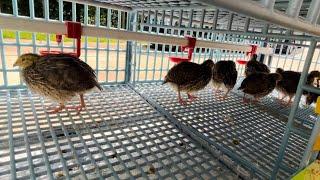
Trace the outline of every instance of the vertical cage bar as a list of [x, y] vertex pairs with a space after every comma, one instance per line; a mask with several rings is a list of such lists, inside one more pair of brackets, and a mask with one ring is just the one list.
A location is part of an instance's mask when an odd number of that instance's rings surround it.
[[[117, 48], [116, 52], [117, 54], [116, 69], [116, 82], [118, 82], [119, 66], [119, 56], [120, 42], [121, 41], [117, 40]], [[117, 12], [118, 16], [117, 29], [120, 29], [121, 27], [121, 14], [119, 9]]]
[[18, 16], [18, 5], [17, 0], [12, 0], [12, 1], [13, 15], [16, 16]]
[[[110, 40], [111, 39], [107, 38], [107, 47], [106, 52], [107, 50], [106, 55], [106, 71], [105, 69], [106, 73], [106, 82], [108, 82], [109, 76], [109, 63], [110, 47]], [[111, 8], [107, 9], [107, 28], [110, 28], [111, 26], [111, 9], [109, 9]]]
[[[125, 81], [126, 83], [130, 82], [132, 73], [132, 50], [133, 46], [132, 45], [132, 41], [127, 41], [126, 46], [126, 56], [125, 73]], [[129, 31], [135, 31], [135, 25], [133, 25], [137, 22], [136, 20], [137, 14], [136, 10], [135, 12], [130, 12], [129, 11], [127, 20], [128, 22], [128, 27], [127, 27]]]
[[76, 14], [77, 12], [76, 7], [76, 3], [74, 2], [72, 2], [72, 21], [76, 22]]
[[227, 30], [231, 31], [233, 19], [234, 18], [234, 14], [231, 12], [230, 11], [228, 19]]
[[[179, 16], [178, 27], [182, 27], [183, 11], [183, 9], [180, 9]], [[180, 29], [179, 31], [179, 36], [180, 34]]]
[[[99, 46], [99, 42], [100, 38], [97, 37], [96, 40], [96, 66], [95, 68], [97, 76], [99, 76], [99, 69], [98, 71], [99, 65], [99, 51], [100, 53]], [[95, 16], [95, 25], [96, 27], [100, 27], [100, 7], [96, 7]]]
[[191, 9], [189, 19], [189, 26], [191, 29], [193, 20], [194, 9]]
[[275, 0], [261, 0], [261, 4], [267, 8], [271, 10], [273, 10], [275, 2]]
[[309, 8], [307, 15], [307, 19], [306, 17], [307, 21], [308, 21], [313, 24], [316, 24], [320, 13], [320, 1], [318, 0], [312, 0], [312, 1]]
[[[28, 134], [26, 122], [24, 112], [25, 112], [23, 106], [21, 97], [21, 93], [20, 90], [18, 90], [19, 106], [21, 114], [21, 118], [23, 129], [25, 145], [27, 155], [28, 163], [30, 165], [28, 165], [30, 173], [30, 179], [35, 179], [34, 164], [33, 166], [32, 156], [30, 148], [30, 143], [28, 139]], [[47, 167], [46, 165], [47, 169], [49, 169], [48, 165]], [[47, 175], [50, 177], [50, 174]], [[51, 171], [47, 171], [48, 173]]]
[[248, 32], [249, 27], [250, 23], [250, 17], [247, 17], [245, 21], [244, 32]]
[[29, 0], [29, 6], [30, 18], [33, 19], [35, 17], [34, 12], [34, 0]]
[[8, 122], [7, 126], [8, 130], [9, 141], [10, 157], [10, 167], [11, 179], [14, 180], [16, 179], [16, 164], [14, 148], [13, 132], [12, 125], [13, 121], [12, 123], [11, 108], [11, 101], [10, 92], [7, 92], [7, 99], [6, 97], [7, 103], [7, 110], [8, 118], [7, 116]]
[[[154, 60], [152, 76], [152, 79], [154, 82], [155, 78], [156, 67], [157, 61], [157, 55], [158, 47], [158, 43], [155, 43], [154, 56]], [[158, 11], [159, 10], [155, 10], [155, 14], [154, 19], [155, 19], [154, 21], [154, 25], [157, 25]], [[159, 34], [159, 28], [160, 27], [156, 26], [156, 34]]]
[[43, 3], [44, 7], [43, 6], [44, 9], [44, 16], [45, 20], [49, 20], [49, 0], [45, 0], [43, 1], [44, 5]]
[[[201, 15], [200, 28], [203, 29], [204, 27], [204, 23], [206, 12], [206, 11], [204, 8], [201, 13]], [[191, 25], [191, 27], [192, 27], [192, 26]]]
[[170, 13], [170, 19], [169, 26], [173, 27], [171, 26], [173, 26], [173, 22], [174, 10], [171, 10]]
[[219, 9], [216, 9], [213, 20], [213, 24], [212, 29], [215, 30], [217, 29], [218, 18], [219, 14]]
[[[85, 62], [87, 62], [88, 58], [88, 38], [86, 35], [84, 41], [84, 45], [85, 55], [84, 53], [85, 58]], [[84, 25], [87, 26], [88, 24], [88, 5], [86, 4], [84, 4]]]
[[275, 179], [279, 170], [280, 166], [281, 163], [285, 153], [285, 150], [287, 146], [290, 134], [290, 132], [294, 122], [294, 117], [298, 108], [300, 100], [303, 91], [301, 87], [305, 84], [307, 75], [310, 67], [317, 42], [315, 41], [311, 41], [307, 55], [303, 70], [300, 78], [299, 83], [295, 97], [290, 113], [288, 119], [285, 132], [283, 137], [282, 140], [281, 147], [280, 145], [278, 156], [276, 160], [275, 166], [272, 173], [271, 178], [271, 179]]
[[[165, 50], [165, 46], [167, 45], [163, 44], [162, 45], [161, 54], [161, 58], [160, 71], [160, 75], [159, 80], [163, 79], [162, 78], [163, 69], [164, 69], [163, 65]], [[159, 23], [163, 26], [165, 26], [165, 22], [166, 12], [164, 9], [162, 12], [161, 21], [161, 23]], [[164, 32], [163, 34], [167, 34], [167, 28], [163, 28]]]
[[288, 8], [286, 10], [286, 14], [294, 18], [297, 18], [299, 15], [300, 10], [303, 2], [303, 0], [290, 0], [289, 3]]
[[3, 71], [2, 70], [3, 76], [3, 78], [4, 86], [8, 86], [8, 76], [7, 71], [6, 58], [4, 48], [3, 35], [3, 31], [4, 30], [0, 29], [0, 46], [1, 54], [0, 52], [1, 56], [1, 63]]
[[63, 19], [63, 0], [59, 0], [59, 8], [58, 6], [59, 10], [59, 21], [61, 21], [62, 23]]

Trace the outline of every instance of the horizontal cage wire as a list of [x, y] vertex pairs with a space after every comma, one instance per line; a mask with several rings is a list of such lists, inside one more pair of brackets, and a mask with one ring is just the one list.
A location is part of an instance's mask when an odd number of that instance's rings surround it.
[[[300, 100], [293, 119], [294, 130], [289, 130], [283, 161], [279, 160], [288, 128], [287, 124], [292, 108], [283, 106], [275, 99], [280, 95], [276, 90], [256, 104], [244, 105], [241, 101], [242, 95], [237, 89], [244, 78], [245, 65], [237, 63], [238, 60], [250, 60], [246, 52], [229, 49], [220, 49], [196, 47], [190, 61], [198, 64], [210, 58], [215, 62], [223, 60], [235, 61], [238, 77], [236, 86], [228, 98], [222, 102], [213, 95], [211, 83], [197, 94], [198, 100], [185, 106], [179, 105], [176, 92], [166, 85], [161, 85], [166, 74], [175, 64], [168, 57], [187, 57], [189, 53], [181, 51], [180, 46], [173, 44], [164, 44], [150, 41], [122, 40], [105, 37], [81, 36], [81, 59], [92, 67], [104, 89], [101, 93], [92, 92], [84, 97], [88, 107], [78, 116], [76, 112], [65, 110], [58, 114], [47, 114], [46, 109], [51, 102], [29, 91], [25, 86], [17, 68], [12, 66], [19, 56], [27, 52], [38, 53], [43, 50], [69, 52], [76, 52], [76, 40], [64, 37], [59, 44], [55, 34], [0, 28], [0, 179], [203, 179], [288, 179], [299, 170], [312, 130], [320, 117], [314, 111], [314, 106], [305, 107], [305, 96]], [[302, 72], [305, 66], [308, 53], [312, 48], [312, 42], [319, 41], [319, 37], [271, 22], [267, 22], [218, 6], [210, 6], [202, 0], [191, 1], [187, 0], [180, 1], [168, 0], [155, 1], [139, 0], [128, 1], [102, 0], [25, 0], [5, 0], [0, 2], [0, 16], [10, 16], [55, 22], [75, 21], [87, 27], [110, 29], [173, 37], [194, 36], [197, 40], [272, 48], [272, 54], [259, 54], [258, 58], [270, 68], [271, 72], [275, 72], [277, 68]], [[269, 11], [285, 13], [296, 20], [300, 18], [301, 22], [311, 24], [315, 1], [303, 1], [297, 12], [291, 12], [289, 7], [294, 6], [288, 1], [276, 0]], [[312, 57], [309, 70], [320, 70], [320, 47], [318, 42]], [[260, 3], [271, 3], [267, 0]], [[251, 0], [243, 0], [244, 4]], [[75, 105], [76, 100], [69, 103]]]

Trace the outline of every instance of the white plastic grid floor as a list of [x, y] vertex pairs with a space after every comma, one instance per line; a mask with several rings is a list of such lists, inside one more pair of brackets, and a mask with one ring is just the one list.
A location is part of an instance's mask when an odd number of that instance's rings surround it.
[[[87, 108], [79, 115], [72, 111], [65, 111], [53, 115], [45, 113], [45, 105], [49, 107], [50, 103], [24, 89], [16, 90], [0, 90], [0, 179], [115, 179], [210, 179], [214, 178], [223, 179], [236, 179], [236, 174], [232, 172], [214, 156], [189, 136], [177, 128], [136, 93], [128, 85], [118, 85], [116, 86], [104, 86], [105, 90], [101, 93], [95, 93], [85, 96]], [[149, 86], [153, 89], [157, 86]], [[75, 99], [74, 103], [78, 103]]]
[[[287, 118], [280, 113], [276, 113], [269, 108], [262, 105], [246, 104], [242, 104], [242, 99], [239, 95], [232, 93], [225, 101], [220, 101], [213, 95], [212, 88], [208, 87], [195, 95], [199, 97], [195, 102], [190, 103], [186, 106], [181, 106], [177, 100], [177, 93], [171, 89], [168, 85], [160, 85], [160, 83], [155, 83], [151, 84], [136, 84], [135, 89], [154, 101], [167, 112], [172, 115], [180, 122], [202, 134], [209, 144], [214, 143], [225, 148], [248, 162], [249, 164], [253, 164], [258, 170], [264, 172], [266, 176], [270, 176], [273, 169], [278, 152], [281, 143], [281, 139], [285, 130]], [[283, 163], [285, 165], [278, 174], [278, 178], [282, 179], [286, 179], [297, 169], [308, 140], [299, 135], [293, 134], [289, 140], [289, 145], [288, 145]]]

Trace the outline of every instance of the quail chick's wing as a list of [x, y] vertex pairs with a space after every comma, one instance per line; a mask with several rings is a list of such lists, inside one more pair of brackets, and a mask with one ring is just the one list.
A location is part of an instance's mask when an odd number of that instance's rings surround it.
[[263, 73], [256, 73], [250, 75], [242, 81], [241, 85], [239, 88], [240, 91], [241, 89], [244, 93], [253, 94], [251, 95], [259, 94], [267, 90], [268, 88], [268, 79], [267, 74]]
[[170, 82], [178, 85], [181, 86], [187, 85], [191, 83], [199, 80], [202, 78], [201, 75], [201, 66], [198, 64], [190, 62], [182, 62], [178, 64], [171, 68], [166, 76], [164, 81], [166, 82]]
[[77, 58], [69, 55], [62, 54], [60, 55], [49, 55], [43, 57], [35, 63], [34, 69], [36, 69], [44, 81], [49, 84], [56, 89], [69, 91], [80, 92], [86, 91], [95, 87], [97, 87], [102, 90], [101, 86], [97, 83], [95, 72], [89, 65]]

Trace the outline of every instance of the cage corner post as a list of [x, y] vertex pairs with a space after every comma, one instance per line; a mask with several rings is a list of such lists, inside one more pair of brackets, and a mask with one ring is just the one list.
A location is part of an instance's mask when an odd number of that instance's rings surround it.
[[299, 103], [302, 96], [303, 90], [303, 88], [306, 82], [307, 78], [308, 72], [310, 68], [313, 56], [316, 48], [317, 42], [318, 41], [312, 40], [310, 43], [309, 49], [306, 58], [302, 73], [299, 82], [293, 105], [291, 109], [285, 131], [281, 141], [281, 145], [278, 152], [278, 156], [270, 178], [271, 179], [276, 179], [278, 173], [280, 168], [281, 168], [281, 163], [284, 157], [286, 148], [288, 144], [290, 135], [291, 131], [292, 132], [294, 121], [295, 116], [298, 109]]
[[[132, 54], [133, 45], [132, 41], [127, 41], [126, 46], [126, 51], [125, 74], [125, 83], [129, 83], [131, 79], [132, 71], [132, 60], [133, 52]], [[137, 11], [133, 10], [133, 11], [128, 12], [127, 17], [127, 30], [130, 31], [136, 31], [136, 24]]]

